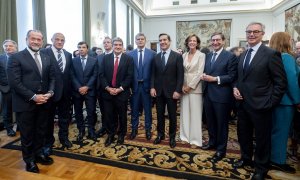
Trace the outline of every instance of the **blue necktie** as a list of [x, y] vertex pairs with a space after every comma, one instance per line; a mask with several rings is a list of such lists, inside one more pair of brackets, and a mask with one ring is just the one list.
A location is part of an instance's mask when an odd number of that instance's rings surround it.
[[166, 63], [165, 56], [166, 52], [163, 52], [162, 55], [162, 59], [161, 57], [162, 63], [162, 67], [164, 70]]
[[244, 68], [243, 69], [245, 74], [248, 70], [250, 65], [251, 53], [253, 50], [254, 49], [250, 48], [247, 53], [244, 63]]
[[58, 60], [57, 58], [58, 65], [62, 73], [63, 71], [63, 63], [61, 53], [62, 53], [59, 49], [58, 54]]
[[216, 60], [217, 53], [215, 53], [217, 52], [213, 53], [213, 56], [211, 62], [211, 68], [212, 68]]
[[140, 49], [142, 50], [139, 50], [140, 55], [139, 56], [138, 71], [138, 80], [143, 80], [143, 66], [142, 51], [144, 50]]
[[82, 57], [81, 59], [82, 67], [83, 71], [84, 71], [86, 64], [85, 59], [87, 58]]

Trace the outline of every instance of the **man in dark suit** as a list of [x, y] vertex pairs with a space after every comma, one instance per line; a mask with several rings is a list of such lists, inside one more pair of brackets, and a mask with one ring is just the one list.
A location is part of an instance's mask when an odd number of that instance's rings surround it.
[[55, 72], [52, 60], [45, 54], [39, 51], [43, 43], [43, 36], [41, 32], [37, 30], [29, 30], [27, 34], [26, 41], [28, 47], [22, 51], [14, 54], [9, 57], [7, 73], [8, 71], [8, 76], [9, 84], [13, 92], [13, 109], [16, 114], [16, 119], [20, 129], [23, 160], [26, 162], [26, 170], [30, 172], [38, 173], [39, 169], [36, 163], [40, 163], [46, 165], [53, 164], [53, 158], [44, 155], [42, 150], [48, 118], [50, 105], [49, 100], [54, 95], [55, 79]]
[[16, 135], [16, 133], [13, 129], [13, 125], [12, 98], [12, 94], [10, 88], [8, 84], [7, 73], [7, 63], [8, 57], [17, 52], [17, 44], [15, 41], [11, 40], [8, 39], [3, 42], [3, 47], [5, 54], [0, 55], [0, 90], [2, 94], [1, 105], [2, 103], [2, 114], [4, 126], [7, 131], [7, 135], [12, 137]]
[[54, 131], [54, 118], [57, 111], [58, 118], [58, 123], [59, 129], [58, 136], [61, 143], [63, 147], [70, 148], [72, 145], [68, 138], [68, 131], [70, 115], [69, 111], [71, 104], [71, 80], [70, 75], [72, 60], [72, 54], [63, 49], [65, 41], [65, 36], [61, 33], [55, 33], [51, 39], [52, 43], [52, 47], [40, 50], [49, 56], [54, 63], [55, 73], [55, 91], [52, 101], [48, 125], [48, 131], [46, 132], [46, 136], [44, 148], [44, 153], [49, 155], [52, 151], [52, 147], [55, 141], [55, 139], [53, 135]]
[[109, 37], [105, 37], [103, 41], [103, 46], [105, 50], [105, 52], [98, 56], [97, 57], [98, 65], [98, 69], [97, 86], [97, 91], [98, 101], [100, 109], [101, 115], [101, 119], [102, 125], [100, 129], [97, 133], [97, 136], [101, 137], [105, 135], [107, 132], [108, 125], [106, 125], [110, 122], [106, 122], [104, 116], [105, 116], [104, 111], [104, 103], [102, 97], [102, 91], [100, 77], [100, 71], [102, 64], [102, 63], [104, 56], [109, 54], [112, 53], [112, 39]]
[[97, 70], [97, 59], [92, 57], [88, 56], [88, 44], [82, 41], [78, 43], [77, 47], [80, 53], [80, 57], [75, 57], [72, 62], [72, 72], [71, 76], [73, 85], [73, 100], [75, 112], [75, 118], [77, 123], [77, 127], [79, 132], [77, 139], [78, 141], [82, 141], [85, 134], [85, 124], [83, 114], [83, 103], [85, 103], [87, 115], [88, 134], [88, 138], [96, 141], [97, 138], [95, 132], [95, 124], [96, 116], [95, 118], [96, 102], [96, 82], [98, 73]]
[[[127, 109], [128, 99], [130, 95], [130, 88], [133, 76], [133, 59], [129, 56], [123, 53], [123, 42], [121, 38], [117, 37], [112, 40], [113, 48], [113, 53], [105, 56], [104, 57], [100, 71], [100, 75], [101, 87], [103, 91], [102, 96], [104, 103], [104, 118], [107, 123], [108, 127], [108, 138], [106, 139], [105, 146], [109, 146], [110, 144], [114, 142], [114, 136], [116, 133], [116, 124], [119, 123], [119, 131], [117, 143], [119, 145], [124, 143], [124, 138], [126, 134], [127, 130]], [[117, 119], [115, 116], [116, 113]]]
[[254, 22], [248, 25], [246, 29], [246, 36], [248, 44], [248, 50], [241, 55], [238, 64], [238, 78], [234, 88], [234, 95], [238, 103], [238, 138], [241, 149], [241, 159], [233, 165], [234, 167], [253, 166], [252, 158], [253, 156], [253, 130], [255, 130], [256, 144], [254, 152], [254, 162], [255, 172], [251, 179], [264, 179], [268, 171], [269, 166], [270, 152], [272, 117], [272, 110], [280, 101], [286, 89], [287, 84], [287, 80], [280, 53], [273, 50], [262, 44], [262, 39], [265, 32], [265, 27], [262, 23]]
[[166, 104], [167, 108], [170, 122], [169, 123], [169, 136], [170, 140], [169, 143], [171, 148], [175, 148], [176, 144], [175, 138], [176, 134], [177, 120], [176, 116], [177, 104], [178, 99], [180, 99], [182, 90], [184, 76], [183, 59], [181, 55], [175, 52], [170, 49], [171, 37], [167, 34], [163, 33], [159, 35], [160, 48], [162, 52], [158, 53], [153, 61], [151, 83], [151, 96], [156, 98], [157, 120], [157, 127], [158, 135], [153, 144], [158, 144], [165, 139], [165, 117], [164, 115]]
[[201, 78], [204, 82], [204, 105], [206, 116], [207, 124], [209, 135], [209, 142], [201, 148], [205, 150], [216, 148], [216, 152], [211, 160], [214, 162], [216, 162], [222, 159], [226, 154], [227, 143], [228, 137], [228, 123], [230, 116], [231, 109], [231, 105], [233, 100], [232, 84], [235, 79], [236, 75], [237, 64], [237, 60], [235, 55], [225, 50], [223, 47], [225, 43], [225, 37], [222, 33], [216, 32], [211, 37], [211, 45], [213, 49], [213, 52], [211, 52], [206, 56], [205, 63], [204, 73]]
[[144, 109], [145, 115], [145, 121], [146, 139], [151, 140], [152, 117], [151, 107], [151, 97], [150, 93], [151, 83], [152, 61], [154, 60], [156, 53], [148, 48], [145, 48], [146, 38], [143, 33], [139, 33], [135, 36], [137, 48], [129, 53], [130, 56], [133, 57], [134, 63], [134, 75], [132, 85], [132, 114], [131, 112], [132, 117], [131, 122], [132, 126], [132, 130], [131, 134], [130, 139], [134, 139], [138, 133], [139, 117], [139, 113], [140, 105], [142, 105]]

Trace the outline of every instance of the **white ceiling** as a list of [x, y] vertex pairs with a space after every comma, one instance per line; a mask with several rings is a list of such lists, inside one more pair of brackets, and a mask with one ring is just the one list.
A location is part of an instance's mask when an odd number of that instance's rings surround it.
[[[168, 16], [184, 14], [207, 14], [214, 13], [212, 14], [223, 12], [221, 13], [230, 12], [261, 11], [270, 11], [275, 7], [288, 0], [214, 0], [218, 2], [211, 2], [212, 0], [197, 0], [197, 4], [191, 4], [191, 0], [128, 0], [136, 6], [145, 17], [152, 17], [168, 15]], [[173, 5], [173, 1], [177, 1], [180, 5]]]

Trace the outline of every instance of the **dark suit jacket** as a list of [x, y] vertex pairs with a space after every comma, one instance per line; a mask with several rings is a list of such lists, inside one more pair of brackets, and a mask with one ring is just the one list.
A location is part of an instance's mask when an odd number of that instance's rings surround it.
[[73, 94], [74, 96], [79, 98], [81, 96], [78, 90], [79, 90], [79, 88], [84, 86], [88, 86], [88, 91], [87, 95], [91, 96], [95, 96], [96, 94], [96, 83], [98, 71], [97, 59], [96, 59], [92, 57], [88, 56], [86, 63], [86, 65], [84, 71], [83, 71], [80, 57], [77, 57], [73, 58], [72, 63], [72, 68], [71, 75], [73, 87]]
[[246, 52], [241, 55], [238, 65], [238, 78], [236, 86], [240, 92], [243, 97], [243, 101], [255, 110], [266, 110], [271, 108], [279, 103], [286, 89], [287, 84], [287, 80], [280, 53], [262, 44], [253, 58], [248, 70], [244, 75], [243, 70], [243, 64]]
[[101, 87], [100, 72], [100, 71], [102, 64], [105, 54], [103, 52], [101, 55], [97, 56], [97, 61], [98, 69], [97, 84], [97, 92], [100, 96], [99, 92], [100, 94]]
[[64, 72], [61, 72], [61, 71], [57, 62], [57, 60], [52, 50], [52, 48], [45, 48], [40, 51], [48, 55], [54, 63], [55, 75], [55, 80], [56, 78], [54, 97], [52, 97], [55, 102], [59, 101], [63, 95], [66, 97], [70, 97], [72, 92], [71, 76], [70, 74], [72, 62], [72, 54], [68, 52], [65, 50], [63, 50], [63, 52], [66, 58], [66, 62]]
[[13, 111], [18, 112], [31, 111], [37, 106], [33, 100], [30, 100], [35, 94], [40, 93], [44, 94], [50, 91], [55, 91], [55, 72], [52, 60], [45, 54], [41, 52], [40, 53], [42, 64], [42, 77], [40, 74], [37, 66], [33, 58], [27, 49], [23, 50], [10, 56], [7, 67], [7, 71], [9, 84], [13, 92]]
[[237, 65], [238, 61], [235, 55], [223, 49], [219, 55], [211, 69], [211, 61], [213, 54], [212, 52], [207, 55], [205, 60], [205, 64], [204, 73], [205, 73], [212, 76], [219, 76], [220, 80], [220, 84], [217, 83], [219, 82], [212, 82], [212, 83], [204, 81], [204, 94], [209, 96], [210, 100], [214, 102], [225, 103], [231, 103], [233, 99], [232, 84], [235, 80], [237, 73]]
[[[155, 58], [156, 52], [153, 51], [153, 50], [146, 48], [145, 49], [143, 63], [143, 87], [146, 92], [150, 92], [151, 84], [151, 78], [152, 66], [152, 62]], [[132, 85], [133, 87], [133, 93], [137, 91], [138, 85], [138, 78], [137, 80], [138, 75], [138, 71], [139, 71], [138, 67], [139, 65], [138, 60], [139, 54], [138, 49], [136, 49], [134, 50], [129, 52], [128, 55], [129, 55], [133, 58], [134, 62], [134, 73]]]
[[181, 55], [173, 51], [171, 51], [166, 65], [164, 69], [162, 68], [161, 51], [160, 53], [156, 55], [155, 59], [152, 63], [152, 71], [151, 84], [151, 88], [155, 88], [158, 97], [159, 96], [163, 93], [164, 93], [167, 98], [172, 98], [173, 94], [175, 91], [179, 93], [181, 93], [183, 84], [184, 76], [183, 59]]
[[8, 81], [6, 71], [6, 66], [7, 58], [6, 54], [2, 54], [1, 56], [0, 54], [0, 91], [4, 93], [5, 93], [9, 92], [10, 88], [8, 84]]
[[[123, 53], [122, 54], [119, 62], [116, 80], [116, 87], [121, 87], [125, 90], [117, 96], [118, 99], [122, 101], [127, 101], [130, 95], [130, 88], [133, 76], [133, 60], [130, 56]], [[104, 89], [107, 87], [112, 87], [112, 81], [114, 65], [114, 53], [110, 53], [112, 54], [105, 55], [103, 59], [102, 65], [100, 71], [100, 75], [101, 87], [103, 91], [102, 97], [105, 99], [109, 99], [114, 98]]]

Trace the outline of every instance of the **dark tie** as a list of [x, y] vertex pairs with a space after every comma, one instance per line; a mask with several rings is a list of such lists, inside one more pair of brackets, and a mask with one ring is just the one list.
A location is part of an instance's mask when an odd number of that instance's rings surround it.
[[83, 57], [81, 59], [82, 68], [84, 72], [84, 70], [86, 65], [85, 59], [87, 58]]
[[254, 49], [250, 48], [247, 53], [244, 63], [244, 70], [243, 68], [244, 72], [245, 74], [248, 70], [250, 65], [251, 53], [253, 50]]
[[164, 70], [166, 63], [165, 56], [166, 52], [163, 52], [162, 55], [162, 59], [161, 57], [162, 63], [162, 67]]
[[118, 68], [118, 62], [119, 64], [118, 59], [118, 58], [117, 56], [114, 64], [113, 76], [112, 81], [112, 87], [116, 87], [116, 80]]
[[212, 68], [216, 60], [217, 53], [215, 53], [217, 52], [213, 53], [213, 56], [211, 62], [211, 68]]
[[38, 68], [40, 75], [42, 75], [42, 68], [40, 63], [38, 59], [38, 54], [39, 53], [35, 52], [34, 57], [35, 62]]
[[58, 53], [58, 57], [57, 60], [59, 68], [60, 68], [61, 72], [63, 72], [63, 63], [61, 53], [62, 53], [59, 49]]
[[142, 51], [144, 50], [139, 50], [140, 55], [139, 56], [138, 72], [138, 80], [141, 80], [139, 81], [143, 80], [143, 66]]

